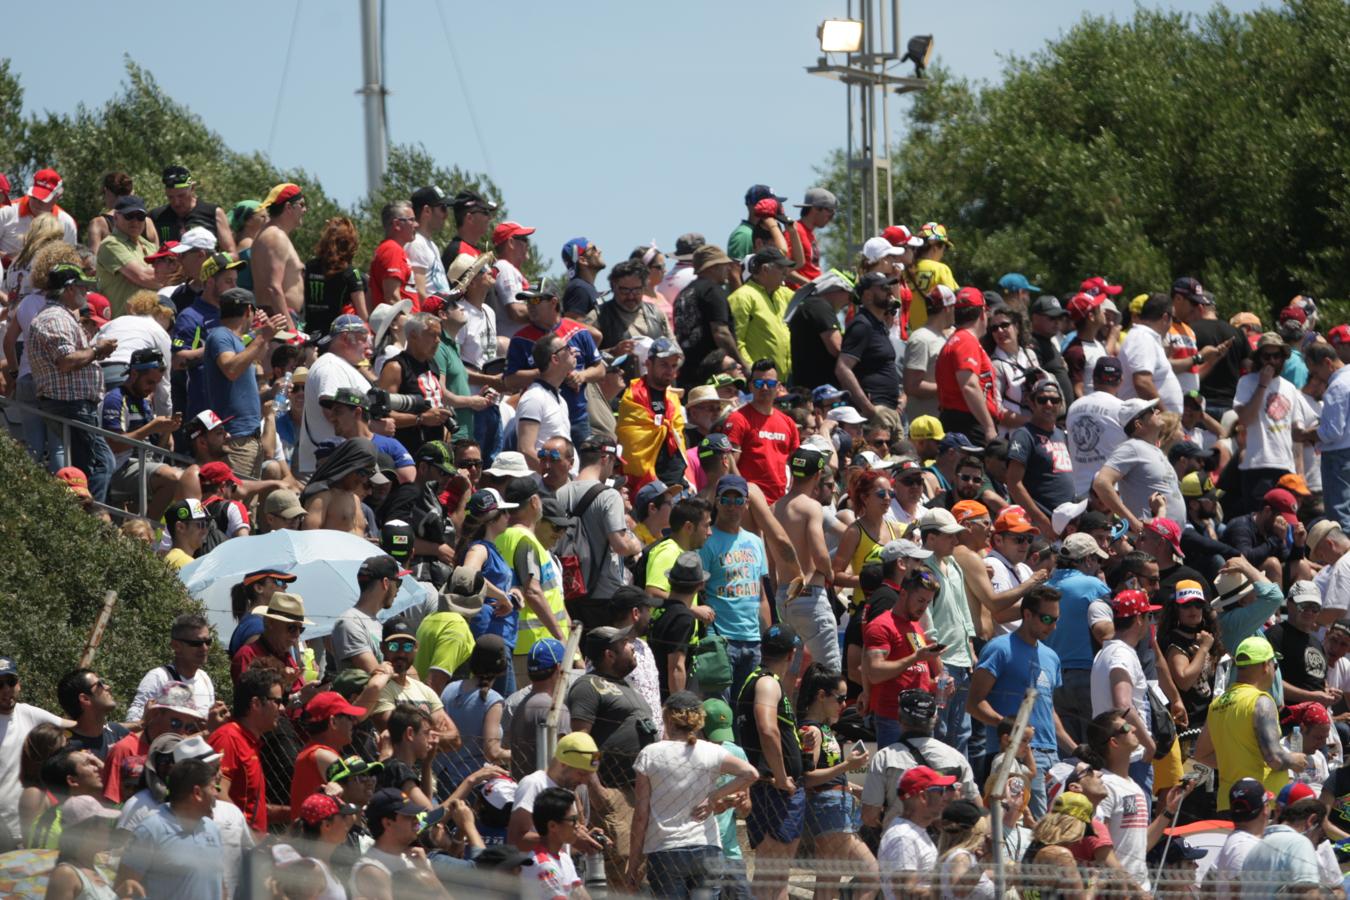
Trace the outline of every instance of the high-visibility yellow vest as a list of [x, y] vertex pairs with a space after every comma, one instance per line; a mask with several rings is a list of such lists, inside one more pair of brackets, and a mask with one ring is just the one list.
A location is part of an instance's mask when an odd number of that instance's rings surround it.
[[1267, 694], [1251, 684], [1235, 683], [1211, 703], [1206, 721], [1210, 730], [1218, 765], [1219, 780], [1217, 794], [1218, 808], [1221, 812], [1229, 808], [1229, 791], [1234, 782], [1242, 778], [1253, 778], [1262, 782], [1267, 791], [1276, 794], [1290, 781], [1287, 769], [1270, 769], [1262, 755], [1254, 726], [1254, 710], [1259, 697]]
[[[568, 633], [568, 619], [559, 565], [552, 555], [531, 530], [521, 525], [512, 525], [494, 540], [497, 548], [509, 565], [513, 566], [518, 546], [523, 542], [529, 545], [535, 552], [540, 562], [540, 585], [550, 609], [560, 626], [565, 640]], [[537, 641], [552, 636], [548, 629], [527, 605], [521, 609], [514, 655], [526, 655]]]

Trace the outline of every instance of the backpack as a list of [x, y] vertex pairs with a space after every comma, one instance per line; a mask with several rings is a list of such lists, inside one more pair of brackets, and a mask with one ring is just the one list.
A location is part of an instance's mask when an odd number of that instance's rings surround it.
[[208, 515], [207, 534], [197, 555], [198, 559], [213, 550], [227, 539], [229, 526], [228, 517], [228, 500], [218, 499], [205, 506]]
[[587, 597], [590, 587], [596, 583], [607, 547], [598, 560], [591, 558], [591, 548], [584, 533], [584, 524], [582, 518], [597, 498], [608, 486], [601, 481], [590, 488], [568, 512], [576, 521], [564, 534], [554, 551], [561, 567], [564, 596], [566, 601], [578, 601]]
[[637, 556], [625, 560], [625, 564], [630, 572], [633, 585], [640, 588], [646, 588], [646, 576], [650, 554], [654, 547], [663, 542], [666, 538], [658, 538], [657, 540], [645, 546]]

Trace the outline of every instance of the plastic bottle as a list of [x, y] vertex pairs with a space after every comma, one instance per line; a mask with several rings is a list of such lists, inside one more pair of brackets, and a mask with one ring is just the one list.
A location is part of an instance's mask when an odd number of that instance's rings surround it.
[[290, 405], [290, 396], [293, 379], [293, 372], [287, 371], [282, 381], [281, 386], [275, 397], [275, 410], [278, 415], [284, 415], [289, 411]]
[[954, 688], [954, 679], [945, 673], [938, 677], [936, 684], [937, 703], [938, 709], [945, 709], [947, 705]]
[[1303, 738], [1300, 726], [1294, 726], [1289, 739], [1290, 751], [1297, 753], [1303, 753]]

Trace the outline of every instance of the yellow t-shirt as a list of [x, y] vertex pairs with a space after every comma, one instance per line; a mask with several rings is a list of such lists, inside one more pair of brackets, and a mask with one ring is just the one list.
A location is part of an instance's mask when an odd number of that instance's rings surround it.
[[792, 365], [790, 332], [784, 319], [793, 291], [785, 286], [780, 287], [770, 295], [759, 283], [748, 281], [729, 295], [728, 301], [732, 311], [739, 348], [744, 358], [751, 363], [765, 357], [775, 361], [779, 381], [786, 382], [790, 380]]
[[949, 266], [938, 260], [922, 259], [912, 265], [912, 282], [917, 295], [912, 299], [909, 314], [909, 325], [911, 330], [920, 327], [926, 323], [927, 315], [925, 299], [936, 285], [945, 285], [954, 292], [960, 289]]
[[176, 570], [180, 570], [187, 565], [195, 560], [184, 551], [179, 548], [173, 548], [164, 556], [164, 561]]

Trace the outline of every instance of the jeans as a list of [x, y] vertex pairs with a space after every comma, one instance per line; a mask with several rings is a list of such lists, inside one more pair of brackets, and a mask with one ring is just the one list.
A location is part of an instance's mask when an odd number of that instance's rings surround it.
[[734, 707], [738, 695], [750, 673], [761, 664], [760, 641], [744, 641], [727, 639], [727, 650], [732, 672], [732, 683], [722, 694], [722, 699]]
[[720, 868], [716, 865], [721, 857], [721, 848], [713, 846], [698, 846], [651, 852], [647, 857], [647, 880], [652, 893], [657, 897], [682, 898], [692, 897], [711, 898], [718, 895], [716, 883], [710, 876], [710, 870]]
[[900, 725], [897, 719], [891, 719], [875, 716], [873, 720], [873, 724], [876, 740], [876, 746], [878, 751], [890, 746], [898, 741], [901, 733]]
[[479, 445], [486, 465], [490, 465], [502, 450], [503, 434], [500, 409], [494, 405], [473, 414], [473, 440]]
[[1343, 529], [1350, 529], [1350, 448], [1322, 452], [1321, 462], [1322, 483], [1324, 506], [1328, 517], [1340, 523]]
[[[831, 607], [826, 590], [823, 586], [807, 586], [795, 599], [787, 600], [788, 585], [780, 585], [776, 595], [776, 604], [781, 620], [791, 625], [798, 633], [813, 662], [819, 662], [836, 672], [842, 672], [842, 660], [838, 639], [838, 622]], [[801, 654], [798, 653], [796, 666], [800, 667]]]
[[945, 707], [938, 711], [938, 717], [934, 736], [955, 749], [962, 755], [967, 755], [971, 733], [970, 717], [965, 707], [970, 685], [970, 668], [944, 664], [945, 673], [953, 679], [953, 691]]
[[1044, 815], [1047, 809], [1047, 795], [1046, 782], [1050, 768], [1058, 761], [1058, 754], [1050, 751], [1033, 748], [1033, 756], [1035, 760], [1037, 772], [1031, 784], [1030, 808], [1033, 816], [1038, 820]]
[[[46, 421], [40, 416], [30, 412], [21, 412], [22, 436], [31, 458], [39, 465], [47, 464], [48, 471], [54, 473], [57, 467], [51, 465], [47, 460], [48, 441]], [[34, 406], [38, 406], [36, 390], [32, 374], [21, 376], [18, 380], [16, 390], [16, 398], [19, 402]]]
[[1062, 685], [1054, 691], [1054, 705], [1067, 732], [1078, 745], [1086, 742], [1087, 728], [1093, 718], [1090, 687], [1091, 681], [1091, 671], [1086, 669], [1062, 670]]
[[[63, 443], [63, 430], [60, 425], [49, 421], [47, 425], [51, 467], [56, 468], [73, 465], [83, 470], [88, 478], [89, 489], [94, 498], [100, 502], [105, 502], [114, 467], [114, 456], [103, 437], [77, 428], [70, 428], [71, 447], [66, 448]], [[44, 411], [75, 421], [99, 427], [98, 401], [88, 400], [65, 401], [39, 397], [38, 406]]]

